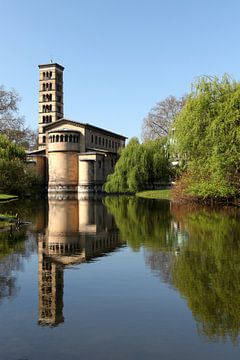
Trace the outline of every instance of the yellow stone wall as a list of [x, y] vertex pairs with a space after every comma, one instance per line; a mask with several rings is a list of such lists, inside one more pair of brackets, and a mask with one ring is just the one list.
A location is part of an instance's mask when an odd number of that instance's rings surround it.
[[77, 186], [78, 182], [78, 154], [69, 152], [66, 153], [62, 152], [51, 152], [48, 154], [49, 174], [49, 186], [54, 185], [64, 185], [69, 186], [67, 185]]

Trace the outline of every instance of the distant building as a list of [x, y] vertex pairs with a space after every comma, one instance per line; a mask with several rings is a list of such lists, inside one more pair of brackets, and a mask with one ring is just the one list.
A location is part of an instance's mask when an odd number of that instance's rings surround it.
[[63, 75], [64, 67], [56, 63], [49, 63], [51, 64], [39, 65], [40, 73], [39, 108], [38, 135], [38, 150], [33, 151], [28, 154], [28, 158], [35, 168], [37, 173], [43, 177], [50, 193], [67, 192], [95, 192], [102, 191], [102, 187], [106, 180], [108, 175], [113, 172], [118, 156], [119, 150], [125, 146], [126, 137], [86, 123], [81, 123], [64, 118], [63, 85]]

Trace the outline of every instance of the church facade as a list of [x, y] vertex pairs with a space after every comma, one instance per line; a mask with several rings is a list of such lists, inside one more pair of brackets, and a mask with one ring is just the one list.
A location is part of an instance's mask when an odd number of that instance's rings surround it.
[[33, 151], [28, 154], [28, 158], [38, 175], [43, 177], [45, 183], [49, 193], [64, 193], [101, 192], [108, 175], [114, 171], [114, 167], [118, 159], [119, 150], [125, 146], [126, 137], [98, 127], [86, 123], [82, 123], [64, 118], [63, 86], [63, 75], [64, 67], [56, 63], [39, 65], [40, 75], [38, 135], [38, 150]]

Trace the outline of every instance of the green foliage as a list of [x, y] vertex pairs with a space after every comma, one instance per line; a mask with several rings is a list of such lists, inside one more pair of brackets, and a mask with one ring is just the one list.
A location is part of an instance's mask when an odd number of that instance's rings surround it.
[[214, 197], [228, 197], [239, 196], [240, 190], [240, 156], [239, 158], [240, 147], [240, 83], [232, 80], [226, 75], [222, 79], [202, 77], [193, 86], [192, 92], [188, 98], [186, 104], [178, 116], [174, 124], [175, 134], [174, 133], [176, 151], [181, 158], [183, 169], [187, 171], [188, 181], [186, 192], [190, 195], [203, 198]]
[[26, 161], [26, 155], [24, 149], [8, 140], [5, 136], [0, 135], [0, 188], [1, 192], [8, 193], [21, 196], [28, 195], [35, 191], [40, 191], [41, 187], [41, 180], [37, 178], [35, 174], [27, 167]]
[[7, 137], [3, 135], [0, 135], [0, 159], [3, 160], [9, 161], [17, 159], [24, 160], [26, 159], [26, 156], [24, 148], [10, 141], [9, 141]]
[[154, 186], [154, 182], [166, 182], [170, 179], [171, 169], [168, 153], [168, 149], [166, 139], [161, 139], [153, 141], [148, 141], [142, 144], [140, 144], [137, 138], [132, 138], [129, 142], [126, 148], [122, 150], [119, 161], [116, 164], [114, 173], [108, 177], [107, 183], [105, 185], [105, 192], [134, 192], [139, 191], [149, 186]]

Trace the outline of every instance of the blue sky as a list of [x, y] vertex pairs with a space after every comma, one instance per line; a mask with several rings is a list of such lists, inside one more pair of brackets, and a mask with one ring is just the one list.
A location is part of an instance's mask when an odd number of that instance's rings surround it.
[[38, 110], [38, 90], [39, 83], [38, 64], [48, 63], [50, 59], [64, 66], [64, 109], [65, 117], [82, 122], [87, 122], [130, 137], [140, 136], [142, 121], [154, 104], [171, 94], [178, 97], [189, 91], [191, 82], [200, 74], [221, 76], [225, 71], [237, 79], [240, 79], [240, 1], [230, 0], [121, 0], [30, 0], [0, 0], [1, 45], [0, 52], [0, 81], [7, 89], [15, 88], [21, 97], [20, 113], [25, 116], [27, 123], [33, 128], [37, 128]]

